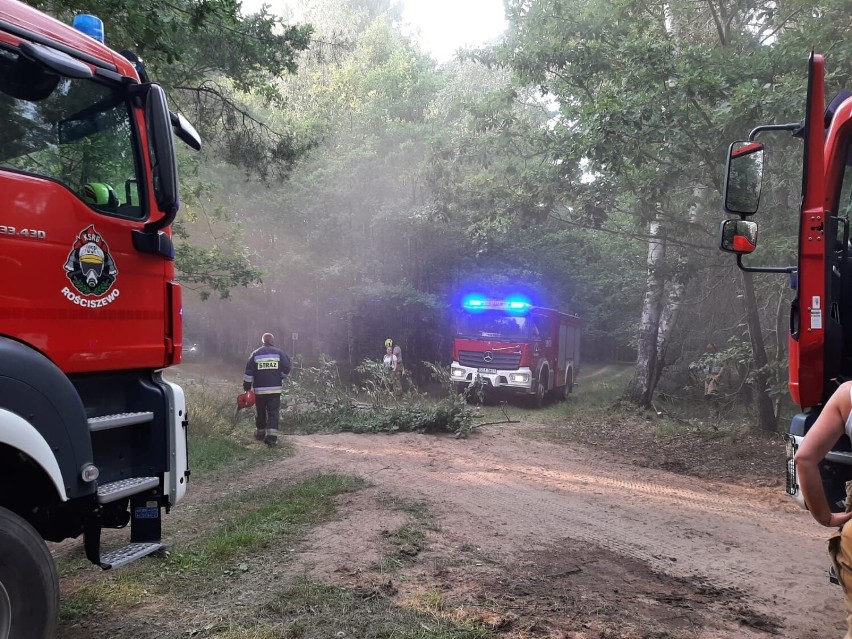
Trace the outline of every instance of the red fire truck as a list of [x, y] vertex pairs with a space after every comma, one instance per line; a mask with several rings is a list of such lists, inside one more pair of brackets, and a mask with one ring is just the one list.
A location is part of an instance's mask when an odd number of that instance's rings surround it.
[[[737, 264], [745, 271], [788, 273], [796, 293], [790, 311], [789, 356], [789, 392], [802, 411], [793, 418], [788, 434], [787, 491], [804, 507], [797, 480], [793, 456], [802, 438], [814, 422], [825, 402], [840, 382], [852, 378], [852, 255], [850, 251], [849, 214], [852, 209], [852, 94], [843, 91], [825, 108], [824, 61], [821, 55], [812, 55], [809, 64], [809, 78], [805, 117], [802, 122], [756, 126], [745, 141], [734, 142], [729, 153], [724, 201], [726, 210], [740, 217], [723, 221], [720, 234], [720, 249], [737, 254]], [[758, 224], [748, 218], [758, 210], [764, 165], [764, 145], [756, 140], [757, 135], [769, 131], [786, 131], [804, 139], [802, 202], [799, 219], [797, 265], [774, 267], [746, 266], [742, 256], [753, 252], [757, 246]], [[843, 435], [820, 468], [832, 509], [842, 512], [846, 481], [852, 479], [852, 455], [849, 438]]]
[[576, 382], [580, 358], [581, 321], [577, 316], [533, 305], [526, 300], [514, 297], [503, 299], [491, 299], [472, 294], [464, 299], [456, 316], [451, 379], [457, 391], [462, 392], [471, 386], [479, 387], [484, 391], [517, 394], [531, 397], [539, 408], [550, 394], [564, 400], [571, 393]]
[[[196, 131], [181, 117], [169, 111], [163, 89], [149, 80], [140, 60], [130, 53], [118, 54], [102, 44], [103, 24], [92, 16], [78, 16], [73, 29], [15, 0], [0, 0], [0, 325], [0, 639], [51, 638], [55, 629], [58, 600], [58, 576], [45, 542], [83, 536], [87, 558], [106, 569], [118, 566], [161, 549], [161, 518], [185, 493], [188, 476], [185, 399], [180, 387], [162, 378], [162, 368], [181, 362], [181, 288], [175, 283], [170, 227], [179, 205], [173, 132], [195, 149], [201, 148]], [[130, 523], [129, 546], [102, 551], [101, 529], [124, 527]]]

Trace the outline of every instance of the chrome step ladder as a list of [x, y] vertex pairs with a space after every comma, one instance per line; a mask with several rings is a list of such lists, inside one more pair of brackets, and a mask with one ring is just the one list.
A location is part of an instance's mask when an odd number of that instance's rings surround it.
[[[160, 487], [160, 479], [156, 477], [130, 477], [100, 485], [97, 489], [97, 504], [103, 505], [124, 499], [130, 499], [131, 542], [122, 547], [101, 553], [100, 542], [102, 526], [98, 517], [93, 518], [84, 525], [84, 544], [87, 557], [91, 562], [106, 570], [119, 567], [166, 548], [161, 542], [161, 510], [159, 504], [153, 504], [142, 494]], [[153, 412], [132, 412], [88, 418], [91, 433], [153, 422]]]

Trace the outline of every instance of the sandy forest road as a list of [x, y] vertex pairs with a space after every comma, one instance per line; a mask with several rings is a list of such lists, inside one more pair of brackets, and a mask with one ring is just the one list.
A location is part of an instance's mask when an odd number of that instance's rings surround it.
[[[402, 434], [392, 436], [324, 435], [291, 437], [297, 454], [257, 469], [249, 484], [275, 478], [286, 480], [311, 472], [336, 472], [362, 476], [383, 492], [430, 503], [440, 523], [447, 548], [463, 542], [472, 545], [511, 573], [525, 564], [547, 577], [550, 565], [564, 564], [568, 552], [570, 567], [550, 580], [552, 589], [587, 589], [617, 607], [634, 600], [633, 587], [655, 600], [653, 604], [672, 607], [671, 615], [690, 614], [693, 631], [681, 636], [710, 637], [757, 637], [772, 634], [792, 638], [840, 637], [843, 633], [841, 590], [826, 581], [825, 534], [775, 488], [746, 488], [641, 468], [580, 446], [560, 446], [527, 439], [513, 428], [485, 427], [468, 439]], [[366, 570], [349, 541], [363, 537], [356, 514], [343, 509], [336, 526], [341, 547], [325, 544], [316, 550], [326, 564]], [[662, 615], [651, 606], [644, 606], [641, 614]], [[647, 591], [649, 574], [656, 573], [654, 587]]]

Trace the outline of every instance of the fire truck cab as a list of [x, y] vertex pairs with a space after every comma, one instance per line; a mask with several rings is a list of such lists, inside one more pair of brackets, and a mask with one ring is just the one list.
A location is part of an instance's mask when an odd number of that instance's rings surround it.
[[539, 408], [549, 395], [565, 400], [576, 383], [580, 359], [581, 320], [575, 315], [536, 306], [521, 298], [489, 299], [479, 296], [467, 296], [456, 314], [451, 380], [457, 391], [462, 392], [472, 386], [479, 387], [487, 393], [496, 392], [530, 397]]
[[[852, 210], [852, 93], [844, 90], [825, 106], [825, 63], [822, 55], [812, 54], [809, 63], [809, 77], [804, 119], [799, 122], [755, 126], [746, 140], [733, 142], [728, 154], [724, 199], [725, 210], [739, 217], [724, 220], [720, 226], [719, 245], [721, 250], [736, 254], [737, 264], [743, 271], [788, 274], [795, 296], [790, 308], [789, 347], [789, 393], [803, 411], [793, 417], [787, 437], [786, 491], [804, 508], [793, 458], [796, 450], [838, 384], [852, 378], [852, 247], [849, 230], [849, 215]], [[803, 139], [802, 193], [797, 247], [798, 259], [795, 265], [767, 267], [743, 260], [757, 248], [758, 223], [749, 218], [759, 210], [764, 170], [764, 144], [755, 139], [764, 132], [784, 131]], [[845, 484], [852, 479], [852, 444], [844, 434], [819, 467], [831, 510], [842, 512], [846, 495]]]
[[[93, 16], [78, 16], [74, 29], [16, 0], [0, 0], [0, 479], [0, 639], [48, 639], [56, 627], [59, 588], [56, 570], [46, 542], [83, 536], [87, 558], [104, 569], [117, 567], [161, 549], [161, 515], [181, 499], [187, 488], [186, 408], [183, 389], [163, 377], [162, 369], [181, 362], [181, 287], [176, 283], [170, 227], [179, 207], [174, 134], [198, 150], [199, 136], [182, 117], [169, 111], [164, 90], [149, 80], [140, 60], [128, 52], [119, 54], [103, 45], [103, 24]], [[129, 543], [119, 548], [101, 549], [101, 529], [129, 527]]]

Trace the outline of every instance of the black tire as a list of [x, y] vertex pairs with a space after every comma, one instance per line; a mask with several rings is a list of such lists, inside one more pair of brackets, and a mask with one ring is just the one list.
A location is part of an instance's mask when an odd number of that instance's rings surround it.
[[560, 388], [559, 397], [559, 401], [566, 401], [573, 389], [573, 372], [570, 368], [566, 373], [566, 381], [565, 385]]
[[535, 408], [541, 408], [545, 405], [547, 396], [547, 385], [542, 380], [548, 379], [549, 372], [547, 368], [542, 368], [536, 381], [536, 392], [533, 397], [533, 404]]
[[54, 561], [44, 541], [30, 524], [14, 513], [0, 506], [0, 639], [53, 639], [56, 627], [59, 604], [59, 582]]

